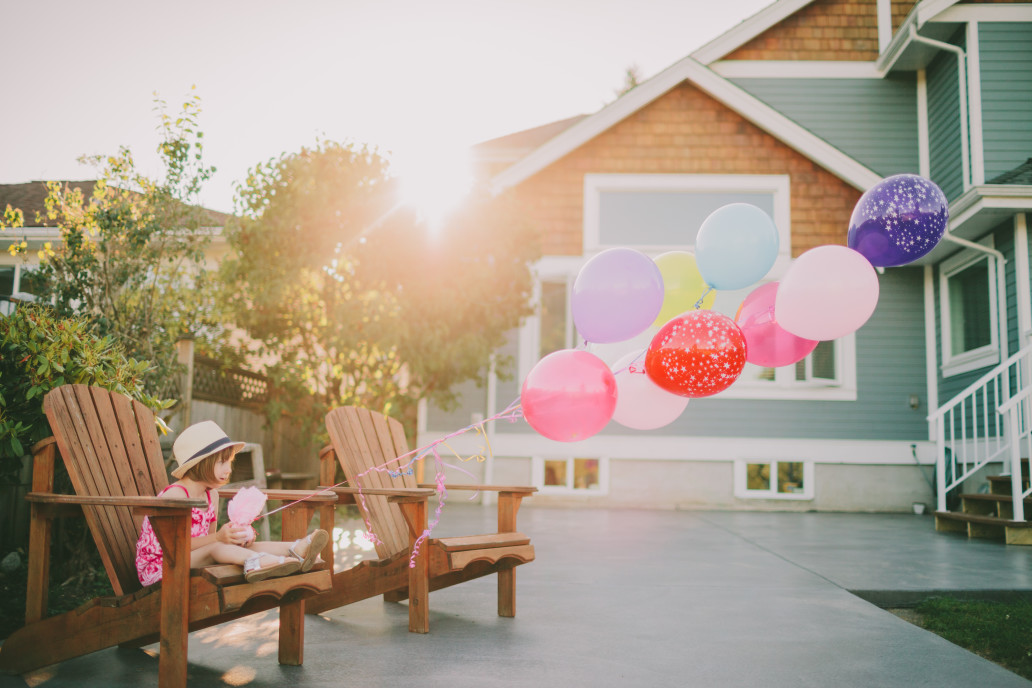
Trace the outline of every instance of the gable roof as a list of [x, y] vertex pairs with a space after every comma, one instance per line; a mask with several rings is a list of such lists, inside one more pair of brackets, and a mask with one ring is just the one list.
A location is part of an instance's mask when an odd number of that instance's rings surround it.
[[757, 126], [858, 189], [866, 190], [882, 179], [879, 175], [779, 112], [730, 82], [689, 56], [674, 64], [596, 113], [576, 123], [497, 175], [491, 183], [496, 192], [518, 184], [636, 112], [686, 80]]
[[707, 65], [724, 57], [811, 3], [815, 0], [779, 0], [773, 4], [761, 10], [724, 33], [691, 53], [691, 57], [701, 63]]
[[471, 148], [474, 155], [481, 159], [504, 160], [515, 160], [543, 144], [560, 133], [589, 116], [584, 113], [573, 117], [567, 118], [478, 143]]
[[1032, 185], [1032, 158], [1030, 158], [1019, 166], [988, 181], [987, 184], [1013, 185]]

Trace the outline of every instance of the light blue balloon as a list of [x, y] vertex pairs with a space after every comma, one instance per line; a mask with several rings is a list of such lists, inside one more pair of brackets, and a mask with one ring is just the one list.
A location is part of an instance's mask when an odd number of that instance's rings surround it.
[[697, 267], [706, 284], [718, 290], [735, 290], [744, 288], [761, 280], [774, 265], [778, 254], [779, 238], [777, 228], [768, 214], [754, 205], [743, 203], [735, 203], [721, 207], [709, 215], [703, 222], [698, 233], [695, 246]]

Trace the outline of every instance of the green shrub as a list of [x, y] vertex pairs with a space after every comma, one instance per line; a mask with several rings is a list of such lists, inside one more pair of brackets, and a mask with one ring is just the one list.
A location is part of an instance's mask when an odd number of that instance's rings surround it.
[[79, 383], [93, 385], [115, 391], [137, 400], [154, 410], [168, 408], [174, 402], [160, 400], [144, 392], [143, 376], [151, 368], [148, 362], [129, 359], [110, 337], [100, 337], [91, 333], [88, 321], [83, 318], [56, 318], [49, 307], [37, 304], [22, 305], [9, 317], [0, 317], [0, 483], [11, 483], [17, 474], [21, 457], [29, 452], [33, 444], [51, 434], [42, 406], [43, 398], [48, 391], [63, 384]]

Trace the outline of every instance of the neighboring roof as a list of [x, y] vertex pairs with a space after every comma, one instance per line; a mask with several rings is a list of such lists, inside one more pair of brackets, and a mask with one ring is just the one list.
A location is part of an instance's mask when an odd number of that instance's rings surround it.
[[538, 147], [575, 124], [588, 117], [590, 115], [583, 114], [542, 125], [478, 143], [471, 148], [475, 154], [490, 153], [495, 151], [530, 150]]
[[1032, 185], [1032, 158], [1029, 158], [1026, 162], [1013, 169], [994, 178], [988, 181], [987, 184], [1016, 185]]
[[[37, 213], [43, 215], [45, 211], [45, 199], [48, 194], [45, 181], [33, 181], [19, 184], [0, 184], [0, 214], [9, 205], [13, 208], [22, 210], [26, 227], [38, 226], [37, 219]], [[221, 227], [225, 225], [231, 215], [208, 209], [201, 208], [211, 227]], [[88, 199], [91, 195], [96, 182], [92, 180], [58, 182], [70, 189], [81, 189], [84, 197]], [[45, 221], [41, 224], [46, 225]]]
[[654, 77], [641, 84], [598, 112], [577, 122], [493, 178], [494, 189], [499, 191], [520, 183], [649, 104], [686, 80], [757, 126], [858, 189], [866, 190], [881, 180], [881, 176], [779, 112], [719, 75], [689, 56], [681, 60]]

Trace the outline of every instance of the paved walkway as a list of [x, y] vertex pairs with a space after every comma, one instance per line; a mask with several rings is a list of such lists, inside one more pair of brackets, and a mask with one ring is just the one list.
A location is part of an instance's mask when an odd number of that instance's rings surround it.
[[[447, 686], [614, 686], [844, 688], [976, 686], [1029, 687], [1032, 683], [906, 622], [850, 592], [855, 591], [880, 603], [912, 601], [927, 591], [967, 591], [973, 594], [1032, 593], [1032, 550], [935, 533], [932, 517], [907, 515], [536, 509], [528, 504], [520, 513], [520, 527], [536, 545], [537, 561], [517, 569], [517, 618], [496, 617], [494, 576], [430, 594], [430, 635], [407, 633], [407, 606], [373, 599], [307, 619], [304, 667], [282, 667], [276, 663], [276, 615], [274, 611], [190, 635], [190, 686], [310, 687]], [[154, 646], [145, 650], [106, 650], [17, 678], [0, 676], [0, 686], [115, 687], [157, 685], [157, 661]], [[455, 503], [448, 506], [438, 536], [487, 532], [494, 526], [493, 510]], [[354, 545], [339, 555], [351, 561], [366, 555]]]

